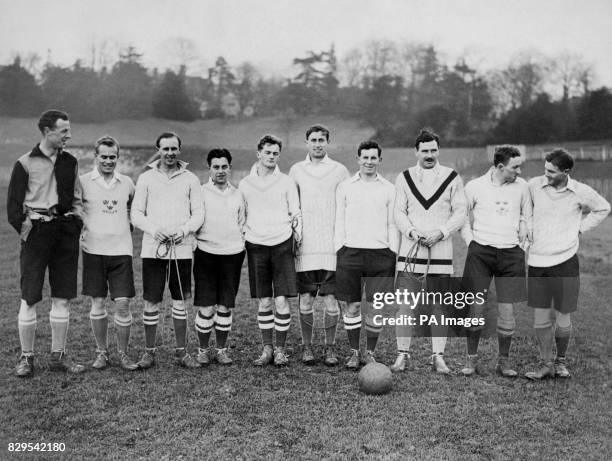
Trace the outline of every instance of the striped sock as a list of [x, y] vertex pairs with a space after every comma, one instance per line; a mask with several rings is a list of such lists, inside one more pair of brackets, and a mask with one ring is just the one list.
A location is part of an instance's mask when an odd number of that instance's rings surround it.
[[209, 315], [205, 315], [202, 309], [199, 309], [196, 316], [195, 323], [195, 329], [196, 329], [199, 341], [199, 347], [202, 349], [207, 349], [209, 346], [209, 342], [213, 326], [213, 318], [214, 314]]
[[108, 328], [108, 322], [107, 313], [105, 310], [102, 312], [95, 312], [91, 311], [89, 316], [92, 330], [96, 342], [97, 350], [102, 351], [108, 351], [108, 342], [107, 338]]
[[174, 328], [175, 332], [176, 342], [176, 347], [179, 349], [185, 348], [186, 344], [187, 316], [186, 309], [185, 311], [184, 301], [180, 300], [172, 300], [172, 315]]
[[262, 337], [262, 341], [264, 346], [268, 345], [271, 346], [273, 345], [274, 316], [272, 311], [260, 311], [257, 318], [258, 320], [258, 325], [261, 331]]
[[355, 350], [359, 350], [360, 335], [362, 318], [360, 313], [357, 317], [349, 317], [344, 314], [343, 319], [345, 328], [349, 342], [350, 347]]
[[231, 309], [225, 312], [221, 311], [217, 311], [214, 318], [216, 346], [218, 349], [222, 349], [226, 347], [227, 338], [231, 330], [232, 322], [232, 314]]
[[282, 314], [276, 312], [274, 319], [275, 328], [276, 334], [276, 346], [281, 348], [285, 346], [286, 339], [288, 331], [290, 327], [290, 313]]
[[153, 311], [143, 311], [143, 322], [145, 330], [145, 347], [149, 349], [154, 349], [156, 341], [156, 333], [157, 327], [159, 320], [159, 310]]

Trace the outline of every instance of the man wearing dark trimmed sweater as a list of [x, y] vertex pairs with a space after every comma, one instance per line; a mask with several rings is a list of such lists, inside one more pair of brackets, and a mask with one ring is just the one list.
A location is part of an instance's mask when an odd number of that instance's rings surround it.
[[34, 346], [36, 327], [36, 305], [42, 298], [45, 273], [48, 267], [52, 301], [49, 317], [52, 335], [50, 369], [56, 371], [79, 373], [85, 371], [85, 366], [73, 363], [65, 356], [66, 341], [69, 319], [69, 299], [77, 296], [78, 242], [82, 224], [81, 218], [82, 206], [77, 159], [63, 149], [71, 137], [70, 125], [67, 113], [50, 109], [41, 115], [38, 125], [42, 138], [32, 151], [20, 157], [14, 166], [9, 184], [7, 200], [8, 221], [20, 235], [21, 241], [20, 261], [21, 265], [21, 302], [18, 318], [18, 327], [22, 353], [15, 372], [18, 377], [30, 377], [34, 370]]
[[[450, 288], [450, 276], [453, 272], [453, 250], [451, 234], [459, 230], [465, 221], [466, 213], [465, 199], [462, 180], [453, 169], [439, 165], [439, 136], [429, 129], [422, 129], [415, 141], [415, 152], [418, 164], [399, 174], [396, 181], [396, 195], [394, 216], [401, 235], [400, 255], [396, 268], [399, 272], [397, 278], [397, 288], [419, 291], [421, 286], [414, 286], [413, 281], [427, 273], [427, 283], [430, 290], [445, 292]], [[450, 373], [443, 356], [447, 340], [447, 327], [443, 325], [432, 325], [431, 331], [432, 353], [432, 366], [435, 372], [446, 374]], [[396, 330], [398, 355], [390, 370], [396, 372], [403, 371], [407, 365], [412, 334], [411, 327], [397, 323]], [[416, 255], [406, 261], [407, 254], [415, 242], [419, 242]], [[401, 305], [398, 313], [400, 317], [410, 315], [410, 306]], [[431, 312], [439, 315], [443, 306], [434, 305]], [[402, 271], [408, 264], [412, 273]], [[428, 268], [428, 251], [430, 256]]]
[[322, 296], [325, 306], [325, 343], [326, 347], [324, 363], [328, 366], [336, 366], [338, 361], [334, 348], [339, 311], [335, 295], [335, 281], [336, 255], [334, 249], [334, 225], [336, 204], [335, 195], [338, 184], [349, 177], [348, 170], [342, 164], [329, 158], [327, 151], [330, 133], [328, 128], [321, 125], [313, 125], [306, 130], [306, 144], [308, 148], [306, 159], [293, 165], [289, 172], [289, 176], [294, 179], [298, 187], [303, 223], [303, 237], [296, 256], [297, 281], [299, 297], [300, 321], [303, 346], [302, 362], [306, 364], [314, 364], [316, 360], [312, 348], [312, 342], [314, 315], [313, 306], [316, 295]]

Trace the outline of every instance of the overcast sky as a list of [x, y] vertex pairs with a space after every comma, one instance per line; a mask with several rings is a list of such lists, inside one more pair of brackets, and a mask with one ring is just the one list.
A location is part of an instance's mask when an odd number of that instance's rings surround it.
[[214, 64], [216, 56], [223, 55], [232, 66], [248, 59], [268, 75], [277, 74], [292, 75], [291, 60], [309, 50], [319, 51], [327, 49], [333, 42], [340, 59], [349, 49], [363, 45], [369, 38], [430, 42], [451, 61], [466, 53], [481, 70], [506, 64], [511, 56], [523, 49], [536, 49], [550, 56], [565, 51], [576, 53], [595, 66], [597, 83], [612, 86], [612, 1], [608, 0], [331, 0], [8, 0], [0, 0], [0, 63], [7, 63], [15, 53], [37, 52], [45, 59], [50, 55], [53, 62], [68, 65], [82, 57], [87, 64], [91, 59], [91, 47], [106, 42], [106, 49], [115, 54], [114, 48], [133, 45], [142, 53], [145, 65], [164, 67], [173, 63], [166, 58], [170, 38], [185, 37], [196, 45], [200, 68]]

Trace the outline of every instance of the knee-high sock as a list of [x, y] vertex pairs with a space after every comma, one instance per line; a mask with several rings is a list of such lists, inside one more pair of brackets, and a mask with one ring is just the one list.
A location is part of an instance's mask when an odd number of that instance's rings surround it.
[[[398, 321], [396, 324], [395, 333], [396, 331], [396, 341], [398, 353], [408, 353], [410, 349], [411, 344], [411, 340], [412, 330], [410, 325], [400, 325]], [[399, 307], [396, 317], [399, 320], [404, 316], [410, 314], [410, 309]]]
[[442, 355], [444, 352], [447, 341], [447, 337], [445, 336], [432, 336], [431, 341], [432, 339], [432, 353]]
[[108, 342], [107, 338], [108, 330], [108, 321], [106, 309], [101, 312], [94, 312], [93, 309], [90, 313], [90, 321], [92, 330], [96, 343], [97, 349], [100, 351], [108, 351]]
[[117, 314], [114, 316], [114, 320], [116, 332], [117, 348], [118, 352], [123, 353], [128, 353], [129, 338], [130, 339], [131, 326], [133, 321], [134, 320], [130, 312], [129, 316], [124, 317]]
[[281, 348], [285, 346], [286, 339], [287, 333], [290, 327], [290, 313], [283, 314], [276, 312], [274, 319], [274, 326], [276, 334], [276, 346]]
[[199, 342], [199, 346], [201, 349], [205, 349], [209, 347], [209, 343], [211, 334], [213, 328], [214, 320], [213, 322], [214, 314], [212, 313], [209, 314], [201, 308], [198, 311], [196, 315], [195, 326], [197, 333]]
[[503, 357], [508, 357], [512, 339], [515, 329], [515, 322], [513, 304], [509, 303], [500, 303], [498, 306], [498, 312], [497, 329], [498, 341], [499, 355]]
[[558, 314], [556, 322], [555, 335], [555, 339], [558, 358], [564, 358], [567, 352], [571, 335], [572, 327], [570, 316], [570, 314]]
[[176, 347], [179, 349], [186, 348], [187, 314], [185, 308], [185, 303], [181, 300], [172, 300], [172, 315], [174, 328], [175, 332], [176, 342]]
[[354, 317], [349, 317], [345, 314], [343, 318], [345, 328], [351, 349], [359, 350], [360, 344], [360, 335], [362, 319], [361, 313]]
[[37, 322], [35, 308], [29, 307], [26, 302], [22, 300], [22, 305], [19, 312], [18, 319], [18, 325], [19, 335], [22, 353], [24, 355], [29, 355], [33, 354], [36, 328]]
[[274, 313], [270, 310], [271, 311], [258, 311], [258, 325], [260, 329], [262, 337], [262, 342], [264, 346], [273, 346], [274, 317]]
[[325, 344], [330, 346], [335, 344], [336, 335], [337, 331], [337, 327], [339, 316], [339, 311], [329, 313], [331, 312], [326, 311], [324, 315], [325, 329]]
[[143, 311], [143, 322], [145, 330], [145, 347], [149, 349], [154, 349], [156, 346], [156, 335], [157, 327], [159, 320], [159, 310], [152, 311]]
[[479, 341], [482, 333], [482, 329], [473, 329], [471, 328], [466, 330], [466, 335], [467, 351], [468, 355], [476, 355], [478, 351]]
[[216, 346], [218, 349], [222, 349], [226, 347], [227, 338], [231, 329], [232, 323], [232, 314], [231, 310], [227, 310], [223, 311], [217, 310], [214, 318], [215, 332]]
[[62, 306], [56, 305], [55, 300], [52, 300], [52, 307], [49, 315], [52, 334], [52, 341], [51, 350], [52, 352], [65, 351], [67, 336], [69, 321], [69, 311], [67, 307], [67, 301], [64, 301], [66, 305]]
[[549, 327], [538, 328], [537, 327], [535, 331], [539, 346], [540, 355], [542, 360], [549, 363], [552, 359], [553, 339], [553, 326], [547, 326]]
[[552, 361], [553, 355], [552, 356], [554, 338], [553, 335], [553, 326], [551, 320], [551, 313], [550, 309], [534, 308], [534, 326], [541, 359], [545, 362], [549, 362]]
[[382, 326], [376, 325], [373, 320], [373, 316], [370, 312], [366, 317], [366, 349], [369, 351], [374, 351], [376, 347], [378, 340], [381, 329], [382, 331]]
[[311, 306], [308, 311], [304, 311], [300, 309], [300, 313], [299, 317], [300, 319], [300, 325], [302, 337], [302, 341], [305, 346], [310, 346], [312, 342], [313, 329], [314, 315], [313, 309]]

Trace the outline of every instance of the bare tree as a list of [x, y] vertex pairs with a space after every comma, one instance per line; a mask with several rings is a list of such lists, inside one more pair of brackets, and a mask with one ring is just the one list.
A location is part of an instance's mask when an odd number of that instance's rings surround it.
[[363, 78], [363, 54], [359, 48], [353, 48], [349, 50], [341, 61], [339, 71], [340, 81], [346, 86], [351, 87], [355, 87], [359, 86]]
[[587, 93], [592, 74], [592, 66], [586, 63], [580, 55], [564, 51], [551, 60], [552, 77], [553, 83], [561, 86], [562, 97], [565, 101], [574, 96], [580, 96]]
[[517, 55], [511, 60], [509, 65], [500, 71], [495, 72], [491, 80], [491, 85], [494, 90], [503, 94], [494, 95], [494, 99], [498, 102], [502, 102], [508, 108], [514, 108], [527, 105], [534, 100], [538, 93], [543, 90], [545, 82], [545, 77], [550, 69], [550, 62], [540, 54], [533, 51], [523, 51]]
[[183, 37], [172, 37], [163, 41], [159, 49], [158, 57], [160, 61], [166, 64], [166, 67], [177, 73], [180, 69], [183, 65], [188, 73], [194, 71], [197, 66], [198, 57], [199, 55], [197, 46], [193, 40]]

